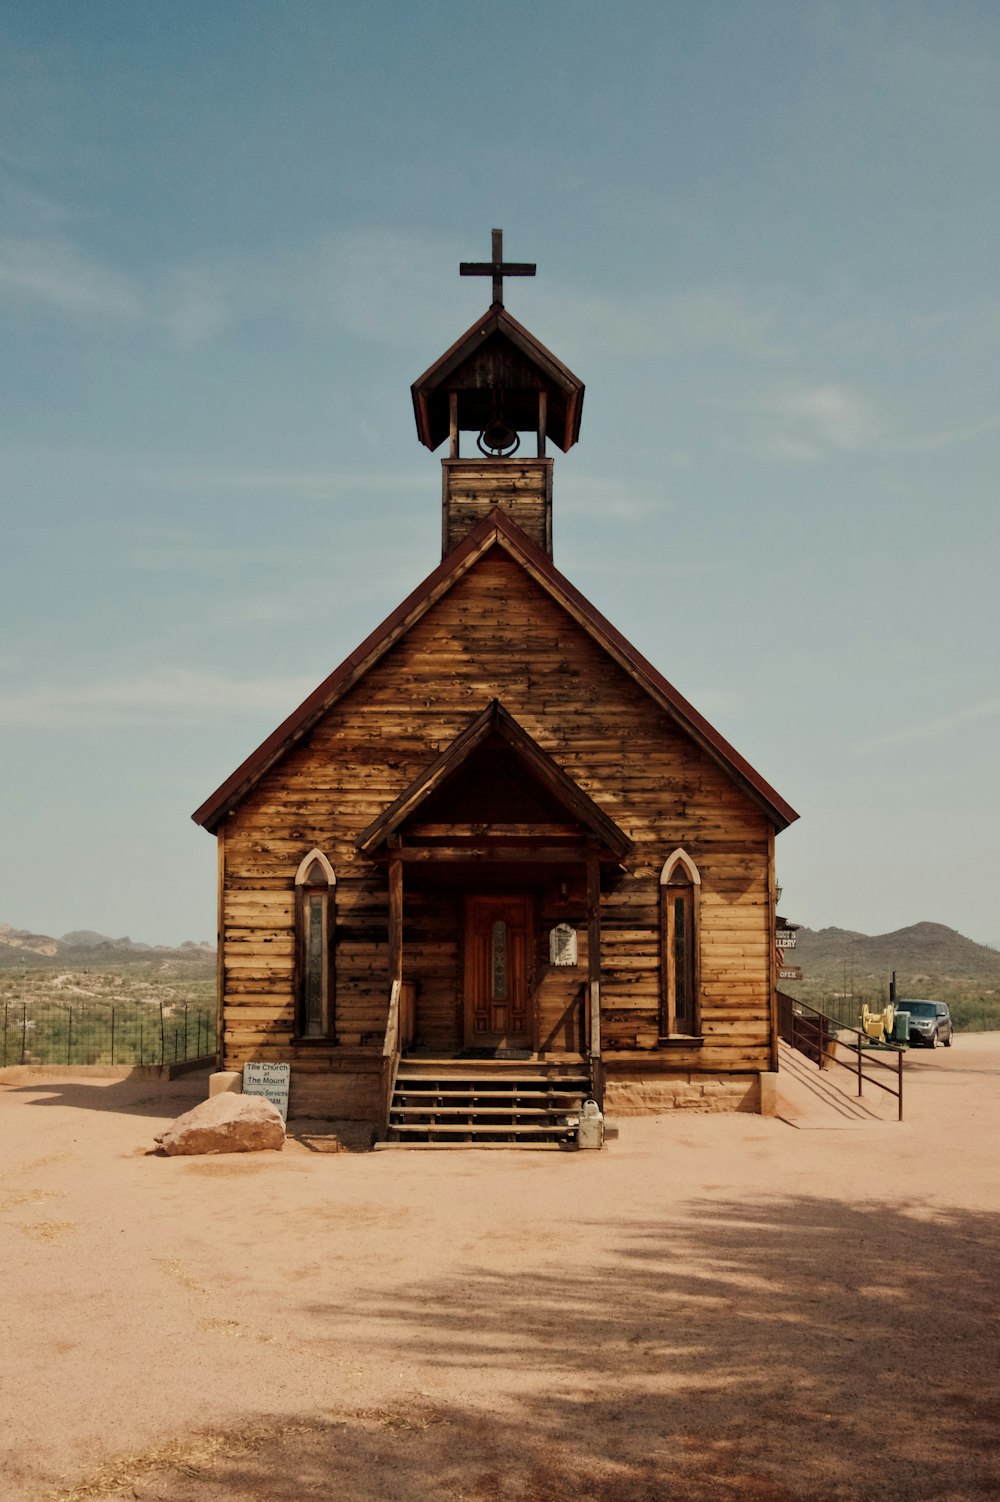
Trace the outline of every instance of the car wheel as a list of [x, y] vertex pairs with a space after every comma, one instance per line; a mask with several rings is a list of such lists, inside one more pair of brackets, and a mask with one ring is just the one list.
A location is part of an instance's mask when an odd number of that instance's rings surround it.
[[936, 1028], [928, 1041], [928, 1046], [935, 1049], [938, 1047], [940, 1042], [938, 1030]]
[[945, 1047], [951, 1047], [953, 1039], [953, 1034], [949, 1033], [948, 1037], [942, 1041]]

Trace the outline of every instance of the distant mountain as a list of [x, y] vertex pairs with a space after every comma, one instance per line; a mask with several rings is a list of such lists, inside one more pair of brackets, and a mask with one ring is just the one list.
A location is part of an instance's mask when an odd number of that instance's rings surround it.
[[804, 980], [823, 983], [839, 991], [843, 988], [844, 970], [853, 971], [853, 989], [857, 991], [887, 981], [892, 971], [896, 969], [899, 995], [916, 994], [922, 985], [974, 985], [988, 992], [1000, 988], [1000, 952], [965, 937], [952, 928], [932, 922], [923, 922], [888, 933], [874, 936], [833, 927], [814, 931], [805, 927], [798, 929], [794, 963], [802, 967]]
[[[107, 936], [91, 930], [78, 930], [65, 933], [59, 942], [78, 948], [91, 948], [115, 942]], [[129, 939], [116, 942], [132, 943]]]
[[113, 966], [134, 961], [168, 960], [174, 962], [201, 964], [211, 963], [215, 956], [215, 945], [188, 941], [177, 947], [134, 943], [128, 936], [116, 939], [91, 930], [72, 931], [59, 938], [18, 929], [8, 924], [0, 924], [0, 968], [29, 967], [57, 964], [73, 967]]

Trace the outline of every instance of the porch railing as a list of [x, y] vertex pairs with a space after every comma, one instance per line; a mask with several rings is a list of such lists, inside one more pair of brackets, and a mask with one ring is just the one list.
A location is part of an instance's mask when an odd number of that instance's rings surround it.
[[391, 983], [386, 1029], [383, 1046], [380, 1073], [381, 1105], [380, 1137], [384, 1141], [388, 1130], [391, 1106], [399, 1063], [402, 1051], [400, 1020], [400, 1001], [402, 984], [398, 979]]
[[387, 1133], [399, 1064], [404, 1049], [412, 1044], [415, 1034], [416, 1012], [416, 987], [414, 983], [395, 980], [391, 984], [387, 1021], [381, 1059], [380, 1080], [382, 1107], [380, 1128], [383, 1141]]
[[601, 1035], [601, 1013], [600, 980], [593, 979], [588, 982], [587, 990], [588, 1024], [589, 1054], [591, 1058], [600, 1060], [602, 1054]]
[[[880, 1057], [867, 1046], [868, 1040], [860, 1030], [841, 1023], [803, 1002], [779, 991], [778, 996], [778, 1030], [782, 1039], [822, 1068], [832, 1063], [850, 1070], [857, 1080], [857, 1094], [861, 1098], [865, 1082], [897, 1098], [897, 1120], [903, 1121], [903, 1049], [896, 1051], [893, 1063]], [[851, 1061], [837, 1056], [837, 1046], [855, 1056]], [[894, 1082], [871, 1072], [872, 1068], [894, 1076]], [[854, 1042], [844, 1039], [845, 1032], [854, 1036]]]
[[589, 1011], [588, 1022], [589, 1045], [588, 1053], [591, 1081], [591, 1094], [603, 1111], [604, 1105], [604, 1070], [601, 1040], [601, 1013], [600, 980], [590, 979], [586, 992], [586, 1005]]

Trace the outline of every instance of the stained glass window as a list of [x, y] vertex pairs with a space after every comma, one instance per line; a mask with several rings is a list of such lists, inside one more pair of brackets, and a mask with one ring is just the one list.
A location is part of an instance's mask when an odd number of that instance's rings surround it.
[[698, 1027], [698, 906], [702, 878], [686, 853], [677, 849], [664, 864], [661, 874], [661, 937], [660, 960], [661, 991], [660, 1024], [661, 1035], [696, 1034]]
[[499, 919], [492, 926], [491, 961], [491, 997], [493, 1001], [505, 1001], [507, 997], [507, 924]]
[[689, 929], [689, 905], [685, 897], [679, 896], [672, 899], [673, 913], [673, 937], [675, 993], [675, 1024], [679, 1031], [687, 1031], [692, 1018], [692, 959]]
[[306, 917], [304, 987], [304, 1017], [306, 1034], [314, 1036], [321, 1034], [324, 1029], [324, 979], [325, 963], [324, 924], [325, 894], [310, 892], [306, 900]]
[[334, 986], [332, 940], [335, 921], [336, 875], [320, 850], [313, 850], [303, 860], [296, 874], [296, 913], [297, 1035], [306, 1038], [333, 1038]]

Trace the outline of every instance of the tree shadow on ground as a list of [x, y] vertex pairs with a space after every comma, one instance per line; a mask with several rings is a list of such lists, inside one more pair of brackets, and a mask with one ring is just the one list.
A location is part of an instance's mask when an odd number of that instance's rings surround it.
[[964, 1502], [1000, 1496], [997, 1287], [999, 1214], [778, 1197], [744, 1202], [698, 1201], [674, 1217], [624, 1222], [613, 1231], [593, 1267], [565, 1272], [549, 1248], [529, 1266], [498, 1237], [494, 1266], [371, 1295], [363, 1305], [335, 1298], [307, 1303], [319, 1359], [353, 1341], [369, 1362], [407, 1360], [432, 1388], [436, 1370], [465, 1373], [465, 1399], [439, 1403], [417, 1390], [370, 1411], [323, 1405], [345, 1393], [318, 1388], [316, 1411], [291, 1426], [263, 1416], [240, 1432], [203, 1438], [177, 1461], [136, 1462], [123, 1495], [165, 1502], [242, 1502], [254, 1498], [291, 1502], [314, 1496], [408, 1502], [588, 1502], [657, 1502], [661, 1499], [848, 1502]]

